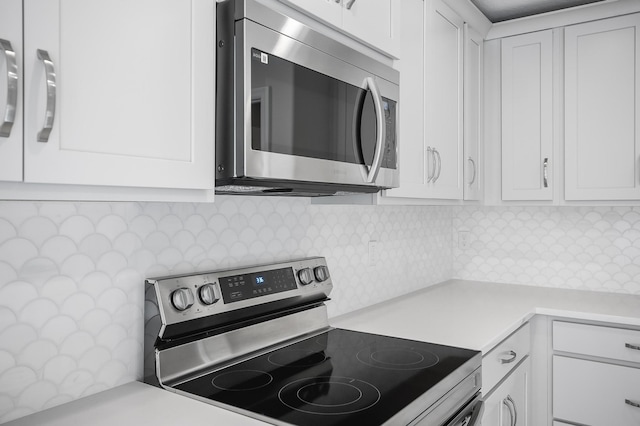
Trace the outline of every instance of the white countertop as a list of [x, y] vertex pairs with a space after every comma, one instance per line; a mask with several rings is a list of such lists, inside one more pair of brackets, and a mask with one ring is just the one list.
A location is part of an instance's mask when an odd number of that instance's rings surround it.
[[457, 280], [450, 280], [444, 283], [348, 314], [331, 319], [331, 326], [467, 348], [487, 352], [535, 314], [539, 314], [640, 326], [640, 296], [493, 283]]
[[214, 425], [235, 426], [264, 426], [265, 423], [216, 407], [140, 382], [131, 382], [124, 385], [84, 398], [9, 422], [5, 426], [32, 426], [36, 425], [57, 426], [161, 426], [210, 426]]
[[[456, 280], [451, 280], [444, 283], [330, 320], [332, 326], [468, 348], [487, 352], [535, 314], [539, 314], [640, 326], [640, 296], [568, 290]], [[244, 426], [261, 425], [265, 423], [138, 382], [128, 384], [60, 406], [16, 420], [5, 426], [45, 425], [50, 426], [86, 425], [98, 426], [117, 425], [190, 426], [207, 425]]]

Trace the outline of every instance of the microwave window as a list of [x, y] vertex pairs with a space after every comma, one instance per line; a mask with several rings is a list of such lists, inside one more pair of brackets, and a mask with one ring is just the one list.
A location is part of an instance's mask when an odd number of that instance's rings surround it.
[[[251, 106], [252, 146], [254, 150], [344, 162], [371, 165], [374, 157], [377, 133], [376, 116], [373, 98], [370, 92], [275, 56], [252, 48], [251, 73], [252, 97]], [[384, 98], [385, 114], [395, 113], [395, 103]]]

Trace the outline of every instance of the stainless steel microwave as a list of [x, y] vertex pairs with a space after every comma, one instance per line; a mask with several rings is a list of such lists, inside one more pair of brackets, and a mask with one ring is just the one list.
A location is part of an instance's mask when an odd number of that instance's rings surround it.
[[229, 194], [300, 195], [304, 196], [376, 192], [381, 189], [397, 187], [399, 178], [397, 132], [399, 85], [398, 71], [323, 34], [280, 12], [273, 10], [254, 0], [224, 0], [217, 3], [216, 108], [216, 192]]

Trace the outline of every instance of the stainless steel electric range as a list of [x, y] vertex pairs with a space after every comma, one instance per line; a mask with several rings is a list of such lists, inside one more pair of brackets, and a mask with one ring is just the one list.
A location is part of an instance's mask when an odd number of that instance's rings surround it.
[[467, 426], [478, 424], [483, 406], [480, 396], [481, 380], [481, 355], [477, 351], [330, 327], [325, 304], [333, 286], [325, 258], [316, 257], [284, 263], [147, 280], [145, 312], [145, 381], [183, 395], [277, 425], [319, 426], [342, 425], [444, 425]]

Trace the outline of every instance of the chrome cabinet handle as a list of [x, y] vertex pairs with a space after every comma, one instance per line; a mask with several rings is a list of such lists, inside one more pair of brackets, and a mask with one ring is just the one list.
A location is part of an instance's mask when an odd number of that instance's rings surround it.
[[437, 157], [437, 172], [433, 180], [434, 184], [439, 178], [441, 173], [441, 157], [438, 150], [434, 148], [433, 150], [435, 154]]
[[5, 112], [3, 121], [0, 127], [0, 137], [9, 137], [15, 120], [17, 106], [18, 84], [18, 70], [16, 58], [16, 54], [10, 42], [0, 38], [0, 49], [4, 53], [7, 70], [7, 98]]
[[626, 348], [640, 351], [640, 345], [636, 344], [625, 343], [625, 346]]
[[507, 397], [503, 399], [502, 403], [506, 406], [509, 411], [509, 415], [510, 419], [509, 426], [515, 426], [516, 422], [515, 424], [514, 418], [515, 420], [515, 415], [511, 397], [508, 395]]
[[625, 399], [625, 404], [629, 405], [636, 408], [640, 408], [640, 402], [633, 401], [628, 399]]
[[[435, 149], [431, 148], [432, 147], [427, 147], [426, 160], [427, 163], [430, 163], [430, 166], [432, 166], [427, 169], [427, 183], [433, 182], [432, 181], [435, 175], [436, 164], [435, 159]], [[431, 154], [431, 156], [428, 155]]]
[[515, 351], [511, 350], [507, 352], [507, 356], [508, 354], [510, 358], [500, 358], [499, 360], [501, 364], [507, 364], [511, 363], [515, 361], [517, 357], [517, 353]]
[[513, 408], [513, 426], [516, 426], [517, 424], [518, 415], [516, 403], [515, 402], [509, 394], [507, 397], [507, 399], [511, 404]]
[[468, 161], [471, 165], [473, 168], [473, 174], [471, 179], [468, 184], [470, 186], [474, 184], [476, 179], [476, 174], [477, 170], [476, 168], [476, 164], [472, 157], [468, 157]]
[[547, 188], [548, 186], [548, 158], [544, 158], [543, 163], [543, 184], [544, 188]]
[[37, 136], [38, 142], [48, 142], [49, 137], [52, 129], [55, 117], [56, 99], [56, 77], [54, 64], [51, 60], [47, 51], [39, 49], [37, 51], [37, 56], [43, 63], [45, 70], [45, 75], [47, 90], [47, 98], [45, 116], [45, 121], [43, 127]]
[[349, 0], [346, 5], [347, 10], [351, 10], [352, 7], [356, 0]]

